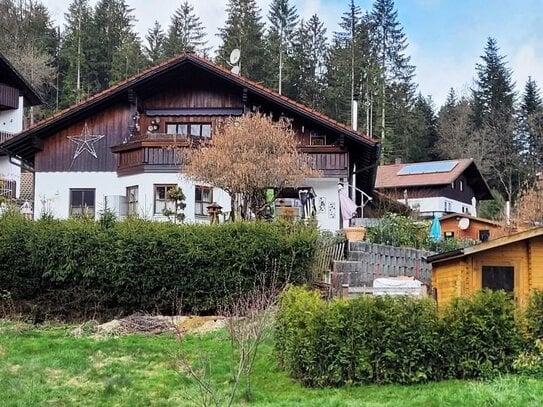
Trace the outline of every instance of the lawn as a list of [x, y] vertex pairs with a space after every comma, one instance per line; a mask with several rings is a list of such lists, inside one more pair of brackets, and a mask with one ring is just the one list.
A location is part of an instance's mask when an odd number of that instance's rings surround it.
[[[190, 401], [196, 394], [196, 385], [176, 371], [177, 357], [181, 345], [175, 337], [167, 335], [151, 336], [136, 335], [96, 339], [89, 337], [75, 337], [70, 333], [73, 327], [49, 325], [37, 328], [24, 324], [0, 321], [0, 406], [35, 406], [39, 405], [64, 406], [84, 405], [89, 406], [176, 406], [195, 405]], [[271, 342], [266, 342], [261, 349], [253, 378], [254, 398], [250, 404], [238, 398], [238, 405], [271, 406], [525, 406], [539, 406], [543, 397], [543, 380], [510, 375], [501, 377], [488, 382], [452, 381], [412, 386], [365, 386], [337, 389], [306, 389], [290, 379], [278, 369], [274, 362]], [[203, 350], [211, 355], [212, 375], [217, 386], [227, 390], [229, 383], [229, 344], [224, 330], [202, 336], [188, 336], [183, 346], [187, 354], [196, 355]]]

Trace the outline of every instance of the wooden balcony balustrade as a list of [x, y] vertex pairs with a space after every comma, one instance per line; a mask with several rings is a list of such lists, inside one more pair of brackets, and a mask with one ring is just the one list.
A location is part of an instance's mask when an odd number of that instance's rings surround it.
[[14, 134], [13, 134], [6, 132], [0, 131], [0, 144], [1, 144], [9, 140], [14, 137]]
[[[133, 137], [126, 143], [111, 147], [112, 152], [117, 153], [117, 174], [126, 175], [145, 172], [180, 172], [183, 161], [183, 153], [186, 148], [195, 148], [210, 144], [211, 140], [187, 136], [152, 133]], [[344, 148], [337, 146], [302, 146], [299, 150], [312, 158], [315, 168], [319, 170], [322, 176], [335, 178], [348, 177], [349, 161], [349, 154]]]

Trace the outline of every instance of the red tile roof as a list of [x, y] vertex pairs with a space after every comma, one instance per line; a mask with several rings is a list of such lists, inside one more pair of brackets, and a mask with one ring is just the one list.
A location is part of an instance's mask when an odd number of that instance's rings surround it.
[[50, 125], [90, 107], [100, 103], [115, 95], [156, 75], [168, 70], [185, 61], [190, 61], [201, 67], [208, 69], [231, 81], [247, 88], [253, 92], [278, 103], [322, 122], [358, 140], [371, 145], [377, 145], [378, 141], [369, 136], [354, 130], [348, 126], [321, 113], [316, 110], [297, 102], [258, 83], [231, 72], [227, 69], [197, 55], [191, 53], [175, 57], [148, 69], [132, 77], [114, 85], [86, 99], [39, 122], [16, 137], [18, 139], [46, 128]]
[[402, 175], [397, 175], [400, 170], [411, 163], [394, 164], [379, 166], [377, 170], [377, 174], [375, 186], [376, 189], [386, 189], [436, 185], [443, 185], [451, 183], [455, 180], [473, 163], [473, 159], [458, 159], [460, 160], [453, 160], [458, 162], [451, 171], [445, 172], [422, 173], [418, 174]]

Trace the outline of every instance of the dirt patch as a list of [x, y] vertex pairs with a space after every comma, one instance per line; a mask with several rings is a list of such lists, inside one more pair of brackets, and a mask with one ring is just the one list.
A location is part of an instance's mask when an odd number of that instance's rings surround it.
[[159, 334], [163, 333], [184, 334], [198, 334], [205, 333], [221, 329], [226, 325], [227, 319], [221, 316], [156, 316], [136, 314], [120, 319], [116, 319], [99, 325], [90, 323], [86, 323], [72, 330], [73, 335], [79, 337], [88, 335], [98, 339], [110, 336], [120, 336], [133, 334], [137, 333], [142, 334]]

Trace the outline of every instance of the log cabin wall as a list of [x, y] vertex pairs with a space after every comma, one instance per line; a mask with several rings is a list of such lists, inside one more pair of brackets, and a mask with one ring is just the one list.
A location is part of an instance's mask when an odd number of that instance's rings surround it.
[[[128, 129], [130, 114], [128, 103], [119, 102], [106, 108], [59, 131], [50, 137], [45, 138], [43, 149], [35, 155], [35, 171], [40, 172], [56, 172], [71, 171], [75, 172], [102, 171], [116, 171], [116, 158], [109, 148], [115, 145], [121, 144], [128, 135]], [[83, 151], [78, 157], [74, 159], [77, 144], [67, 137], [81, 137], [86, 122], [89, 135], [106, 135], [100, 140], [91, 144], [95, 149], [97, 158], [93, 157], [88, 151]]]

